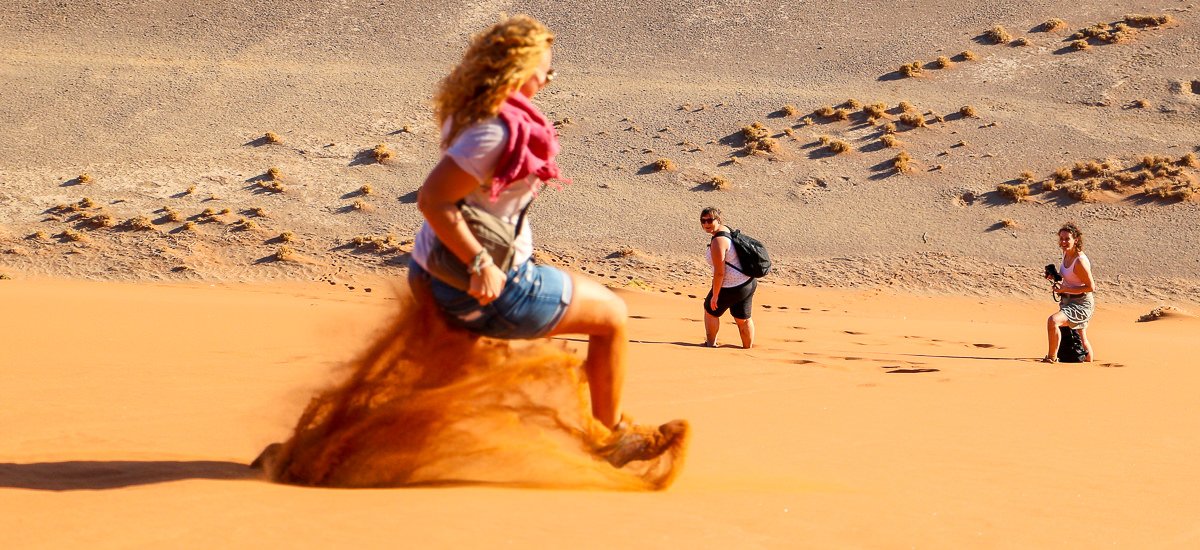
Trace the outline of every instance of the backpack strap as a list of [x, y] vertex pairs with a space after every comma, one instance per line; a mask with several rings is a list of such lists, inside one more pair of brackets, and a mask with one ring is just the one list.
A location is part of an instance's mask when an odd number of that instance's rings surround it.
[[[736, 255], [736, 250], [733, 246], [733, 239], [732, 234], [728, 231], [722, 230], [714, 233], [710, 241], [718, 237], [725, 237], [731, 240], [731, 248]], [[744, 271], [726, 260], [725, 265], [729, 266], [743, 275], [747, 275]]]

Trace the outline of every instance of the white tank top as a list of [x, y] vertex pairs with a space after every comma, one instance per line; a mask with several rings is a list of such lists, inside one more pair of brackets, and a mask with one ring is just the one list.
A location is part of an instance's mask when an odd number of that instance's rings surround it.
[[[722, 284], [722, 288], [727, 288], [739, 286], [750, 280], [750, 277], [741, 272], [741, 265], [740, 260], [730, 238], [722, 236], [717, 237], [724, 239], [729, 243], [729, 247], [726, 253], [725, 259], [728, 264], [732, 264], [733, 268], [728, 265], [720, 266], [725, 268]], [[713, 263], [713, 259], [711, 253], [712, 240], [711, 239], [706, 252], [706, 258], [714, 270], [718, 268]]]
[[1060, 272], [1063, 278], [1063, 283], [1065, 287], [1071, 287], [1075, 288], [1083, 286], [1083, 281], [1073, 272], [1080, 259], [1087, 257], [1082, 253], [1078, 253], [1074, 261], [1069, 266], [1064, 263], [1060, 265]]

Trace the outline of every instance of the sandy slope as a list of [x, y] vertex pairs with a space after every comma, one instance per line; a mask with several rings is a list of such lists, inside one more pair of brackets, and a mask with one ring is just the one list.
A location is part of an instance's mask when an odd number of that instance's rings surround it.
[[646, 422], [688, 417], [696, 431], [685, 474], [664, 494], [473, 488], [350, 491], [295, 488], [260, 482], [243, 466], [265, 443], [282, 438], [313, 390], [324, 385], [369, 336], [394, 303], [385, 292], [320, 285], [226, 286], [7, 281], [1, 285], [4, 372], [0, 474], [0, 528], [14, 547], [117, 546], [393, 545], [398, 539], [419, 546], [574, 545], [586, 547], [687, 545], [701, 547], [857, 546], [882, 547], [1132, 546], [1185, 547], [1197, 544], [1194, 457], [1199, 448], [1188, 337], [1197, 330], [1196, 318], [1174, 317], [1151, 323], [1133, 323], [1144, 307], [1101, 305], [1093, 333], [1103, 362], [1089, 366], [1045, 366], [1030, 359], [1043, 351], [1039, 324], [1052, 304], [1004, 299], [920, 298], [874, 292], [765, 288], [759, 298], [760, 346], [752, 350], [696, 348], [701, 329], [694, 299], [628, 291], [634, 341], [626, 410]]

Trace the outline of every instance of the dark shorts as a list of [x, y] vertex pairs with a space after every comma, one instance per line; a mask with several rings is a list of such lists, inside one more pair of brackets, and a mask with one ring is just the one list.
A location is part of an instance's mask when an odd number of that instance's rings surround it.
[[499, 297], [484, 307], [472, 296], [431, 276], [415, 261], [409, 263], [410, 277], [428, 277], [434, 300], [452, 325], [485, 336], [502, 339], [530, 339], [544, 336], [556, 327], [563, 316], [571, 300], [572, 282], [567, 274], [555, 268], [526, 262], [512, 270]]
[[734, 318], [743, 320], [751, 318], [752, 302], [757, 283], [755, 279], [751, 279], [745, 283], [736, 287], [722, 288], [718, 296], [716, 310], [710, 309], [710, 305], [712, 298], [712, 291], [710, 290], [703, 302], [704, 311], [715, 317], [720, 317], [728, 310]]

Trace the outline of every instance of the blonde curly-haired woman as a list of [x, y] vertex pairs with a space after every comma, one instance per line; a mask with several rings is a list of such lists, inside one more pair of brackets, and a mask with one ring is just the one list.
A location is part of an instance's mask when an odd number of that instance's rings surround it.
[[[627, 350], [627, 311], [624, 302], [607, 288], [588, 278], [531, 262], [533, 242], [526, 211], [546, 182], [560, 177], [555, 159], [559, 146], [555, 128], [530, 100], [554, 79], [551, 48], [555, 37], [544, 25], [530, 16], [518, 15], [506, 19], [473, 38], [462, 60], [442, 82], [434, 98], [435, 116], [442, 129], [442, 156], [419, 190], [417, 204], [426, 221], [416, 236], [409, 273], [415, 289], [423, 288], [452, 325], [483, 336], [506, 339], [524, 339], [584, 333], [589, 339], [585, 368], [594, 418], [614, 431], [614, 439], [604, 456], [618, 468], [630, 461], [654, 458], [687, 428], [679, 421], [663, 425], [648, 438], [643, 430], [636, 430], [620, 416], [620, 402]], [[459, 208], [465, 204], [505, 221], [517, 229], [510, 269], [503, 271], [471, 230]], [[470, 281], [454, 281], [431, 268], [430, 257], [441, 245], [466, 266]]]
[[1094, 291], [1095, 287], [1090, 260], [1083, 252], [1084, 244], [1084, 235], [1076, 224], [1068, 221], [1058, 232], [1058, 244], [1062, 252], [1062, 262], [1057, 268], [1063, 280], [1054, 283], [1053, 290], [1058, 296], [1060, 301], [1060, 310], [1047, 318], [1048, 352], [1042, 361], [1052, 363], [1057, 361], [1056, 356], [1060, 342], [1059, 327], [1067, 327], [1077, 332], [1086, 352], [1083, 362], [1090, 362], [1094, 360], [1094, 349], [1087, 335], [1086, 330], [1095, 309]]

